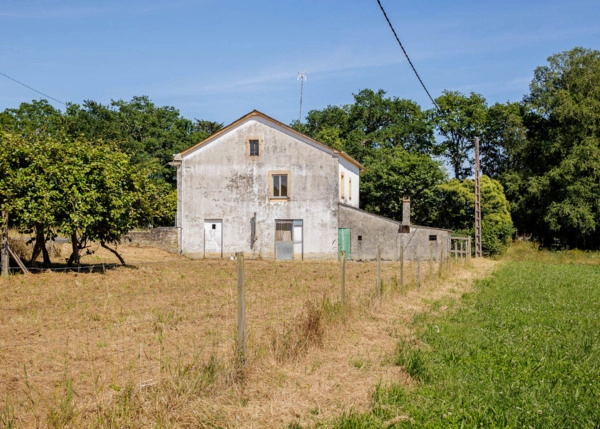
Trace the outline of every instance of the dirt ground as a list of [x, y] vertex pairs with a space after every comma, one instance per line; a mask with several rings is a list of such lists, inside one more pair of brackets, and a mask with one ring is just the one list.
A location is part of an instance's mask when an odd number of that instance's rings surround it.
[[[434, 302], [459, 298], [472, 287], [473, 281], [491, 273], [496, 262], [480, 258], [467, 264], [421, 264], [423, 284], [417, 288], [415, 263], [382, 262], [383, 296], [376, 296], [377, 263], [346, 263], [346, 306], [340, 304], [340, 264], [336, 262], [311, 262], [245, 261], [247, 330], [247, 356], [244, 366], [236, 356], [238, 318], [236, 260], [193, 260], [153, 248], [122, 246], [121, 251], [129, 266], [110, 269], [103, 273], [45, 273], [13, 276], [0, 280], [0, 411], [0, 422], [12, 422], [17, 427], [146, 427], [161, 422], [160, 427], [221, 427], [258, 428], [323, 423], [344, 412], [369, 409], [376, 384], [412, 383], [402, 368], [391, 363], [398, 340], [410, 338], [413, 315], [430, 310]], [[100, 248], [82, 260], [86, 263], [114, 263], [115, 257]], [[130, 403], [122, 405], [125, 391], [133, 391]], [[53, 257], [64, 259], [64, 250], [57, 250]]]

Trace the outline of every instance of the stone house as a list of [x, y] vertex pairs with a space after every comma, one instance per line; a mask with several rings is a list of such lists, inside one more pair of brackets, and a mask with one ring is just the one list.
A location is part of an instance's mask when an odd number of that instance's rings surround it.
[[[242, 250], [247, 258], [304, 259], [336, 259], [343, 248], [352, 259], [374, 259], [378, 245], [382, 245], [382, 256], [387, 259], [398, 259], [400, 245], [406, 244], [420, 229], [359, 210], [359, 185], [361, 165], [348, 155], [321, 143], [256, 110], [244, 116], [203, 141], [175, 155], [173, 163], [177, 168], [178, 199], [176, 224], [180, 252], [194, 258], [228, 257]], [[427, 240], [433, 241], [433, 234], [440, 249], [445, 246], [450, 232], [442, 230], [430, 234], [424, 229]]]

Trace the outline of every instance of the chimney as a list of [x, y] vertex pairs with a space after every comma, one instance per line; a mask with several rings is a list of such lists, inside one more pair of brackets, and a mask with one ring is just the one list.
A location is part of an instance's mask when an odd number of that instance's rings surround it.
[[409, 233], [410, 231], [410, 197], [407, 197], [403, 198], [402, 220], [402, 232], [405, 233]]

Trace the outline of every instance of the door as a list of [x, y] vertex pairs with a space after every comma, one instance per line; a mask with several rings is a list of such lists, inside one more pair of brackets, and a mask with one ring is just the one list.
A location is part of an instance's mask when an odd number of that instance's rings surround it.
[[293, 241], [294, 245], [293, 249], [294, 259], [303, 260], [303, 220], [293, 220]]
[[341, 258], [341, 254], [342, 250], [345, 251], [345, 257], [347, 260], [351, 259], [351, 249], [350, 228], [338, 228], [338, 258]]
[[275, 249], [277, 260], [294, 260], [293, 224], [293, 220], [276, 220]]
[[222, 232], [222, 220], [218, 219], [219, 220], [205, 220], [204, 225], [204, 253], [205, 257], [210, 258], [221, 258], [223, 253], [222, 243], [223, 239]]

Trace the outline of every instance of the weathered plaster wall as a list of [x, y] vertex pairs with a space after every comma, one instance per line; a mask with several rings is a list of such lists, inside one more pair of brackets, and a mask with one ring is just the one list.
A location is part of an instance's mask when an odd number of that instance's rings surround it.
[[339, 197], [338, 201], [345, 204], [358, 208], [359, 206], [359, 172], [356, 167], [344, 159], [339, 159], [339, 186], [340, 192], [338, 193]]
[[443, 248], [443, 258], [448, 257], [449, 239], [452, 231], [447, 230], [420, 226], [410, 225], [410, 233], [399, 234], [399, 245], [404, 246], [404, 256], [405, 260], [415, 260], [418, 258], [422, 260], [428, 260], [430, 259], [439, 260]]
[[137, 231], [130, 231], [124, 238], [132, 244], [136, 244], [144, 246], [158, 247], [171, 252], [178, 252], [178, 229], [175, 227], [160, 227], [152, 229]]
[[[248, 257], [274, 257], [275, 241], [275, 219], [303, 219], [304, 257], [309, 259], [320, 258], [335, 258], [337, 254], [337, 206], [339, 189], [338, 174], [338, 159], [309, 140], [299, 141], [297, 136], [288, 130], [260, 117], [252, 118], [184, 156], [179, 168], [180, 182], [179, 197], [181, 236], [181, 251], [193, 257], [204, 257], [204, 220], [209, 219], [223, 219], [223, 254], [227, 256], [237, 251], [244, 251]], [[287, 172], [289, 176], [289, 199], [280, 200], [271, 198], [271, 172]], [[249, 157], [248, 139], [260, 139], [260, 157]], [[256, 212], [256, 240], [251, 249], [251, 220]]]
[[444, 247], [444, 257], [447, 256], [448, 241], [451, 232], [447, 230], [411, 225], [409, 233], [401, 233], [401, 223], [346, 205], [340, 204], [339, 217], [339, 227], [351, 229], [351, 254], [353, 260], [374, 260], [377, 256], [377, 247], [381, 244], [382, 252], [381, 257], [385, 260], [399, 260], [401, 253], [401, 246], [404, 247], [404, 260], [410, 260], [426, 260], [430, 258], [430, 254], [433, 259], [438, 259], [442, 248]]
[[401, 224], [390, 219], [375, 215], [359, 209], [340, 204], [339, 213], [339, 228], [350, 228], [351, 246], [351, 258], [354, 260], [371, 260], [376, 258], [377, 254], [377, 248], [380, 244], [382, 248], [381, 258], [387, 260], [398, 260], [398, 232]]

